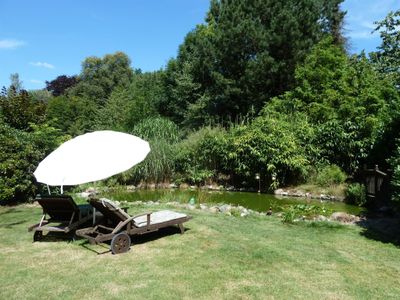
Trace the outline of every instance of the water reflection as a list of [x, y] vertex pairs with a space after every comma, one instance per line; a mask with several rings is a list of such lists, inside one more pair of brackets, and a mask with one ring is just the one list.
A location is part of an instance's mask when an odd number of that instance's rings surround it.
[[305, 204], [321, 206], [334, 211], [343, 211], [353, 214], [357, 214], [361, 211], [360, 207], [350, 205], [340, 202], [325, 201], [309, 199], [292, 198], [281, 196], [278, 197], [270, 194], [264, 194], [244, 192], [230, 192], [195, 190], [182, 190], [176, 189], [174, 190], [152, 190], [116, 191], [105, 194], [105, 197], [120, 201], [160, 201], [162, 202], [177, 201], [181, 203], [188, 203], [191, 198], [195, 199], [196, 204], [205, 203], [224, 203], [242, 206], [256, 211], [265, 212], [271, 207], [274, 211], [278, 211], [282, 207], [295, 204]]

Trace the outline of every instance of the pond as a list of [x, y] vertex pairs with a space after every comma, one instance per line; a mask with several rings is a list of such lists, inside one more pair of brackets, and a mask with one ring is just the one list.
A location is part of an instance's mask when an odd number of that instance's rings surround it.
[[141, 190], [129, 191], [123, 190], [115, 191], [104, 194], [105, 197], [119, 201], [157, 201], [164, 202], [177, 201], [181, 203], [188, 203], [191, 198], [194, 198], [196, 204], [206, 203], [207, 204], [214, 204], [223, 203], [242, 206], [256, 211], [263, 212], [267, 211], [271, 206], [274, 211], [280, 211], [282, 207], [297, 204], [306, 204], [320, 206], [333, 211], [341, 211], [353, 214], [358, 214], [362, 211], [360, 207], [339, 202], [316, 200], [299, 198], [279, 197], [269, 194], [262, 194], [246, 192], [208, 191], [198, 189], [196, 190], [182, 190], [176, 189], [172, 190], [164, 189], [166, 190]]

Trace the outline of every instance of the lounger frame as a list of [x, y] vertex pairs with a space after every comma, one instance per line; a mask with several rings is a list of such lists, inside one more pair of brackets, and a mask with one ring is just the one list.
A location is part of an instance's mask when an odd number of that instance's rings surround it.
[[60, 196], [44, 196], [34, 199], [42, 206], [43, 213], [40, 222], [29, 227], [27, 231], [34, 231], [34, 241], [39, 240], [42, 236], [42, 232], [59, 232], [67, 234], [74, 231], [81, 225], [92, 219], [93, 215], [93, 209], [88, 209], [84, 212], [81, 211], [79, 207], [74, 201], [71, 196], [62, 195]]
[[[178, 226], [182, 234], [183, 234], [185, 230], [183, 224], [185, 222], [191, 219], [191, 216], [186, 216], [154, 224], [151, 224], [151, 216], [152, 212], [147, 212], [133, 216], [129, 216], [120, 209], [114, 207], [108, 203], [105, 204], [100, 201], [102, 200], [92, 199], [88, 201], [95, 209], [101, 212], [106, 220], [111, 221], [112, 225], [107, 225], [107, 223], [101, 224], [91, 227], [80, 229], [76, 231], [76, 235], [85, 238], [92, 244], [97, 244], [112, 240], [119, 235], [125, 235], [129, 236], [136, 235], [141, 235], [159, 230], [159, 229], [171, 226]], [[147, 222], [144, 226], [136, 226], [134, 219], [142, 216], [146, 216]], [[112, 244], [110, 249], [114, 252]]]

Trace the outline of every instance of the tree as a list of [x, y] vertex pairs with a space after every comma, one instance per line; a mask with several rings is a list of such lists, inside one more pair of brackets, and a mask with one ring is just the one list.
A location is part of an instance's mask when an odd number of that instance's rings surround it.
[[19, 75], [18, 73], [14, 73], [10, 75], [10, 79], [11, 83], [8, 89], [8, 94], [9, 96], [13, 96], [17, 95], [23, 91], [23, 82], [19, 79]]
[[315, 144], [320, 150], [320, 160], [336, 164], [351, 175], [361, 163], [366, 161], [373, 145], [377, 140], [386, 124], [392, 119], [391, 114], [398, 109], [400, 102], [399, 96], [391, 82], [386, 79], [382, 79], [363, 53], [358, 56], [347, 57], [342, 47], [335, 45], [332, 38], [326, 38], [316, 45], [305, 60], [304, 64], [298, 66], [295, 73], [296, 85], [294, 89], [273, 100], [265, 109], [291, 114], [297, 111], [305, 112], [316, 127]]
[[385, 19], [379, 22], [374, 22], [377, 26], [375, 30], [380, 32], [380, 36], [382, 40], [382, 44], [378, 47], [379, 51], [370, 53], [371, 59], [376, 65], [377, 70], [386, 76], [387, 76], [393, 80], [397, 88], [400, 89], [400, 10], [393, 12], [389, 12]]
[[39, 124], [43, 122], [45, 118], [46, 104], [43, 102], [34, 100], [30, 94], [26, 90], [22, 90], [17, 94], [13, 92], [11, 94], [10, 92], [8, 97], [4, 96], [0, 97], [0, 110], [5, 122], [14, 128], [22, 130], [30, 130], [30, 123]]
[[59, 96], [65, 94], [67, 89], [72, 87], [76, 85], [78, 82], [78, 77], [74, 76], [60, 75], [55, 79], [51, 81], [46, 81], [46, 90], [52, 93], [53, 96]]
[[82, 70], [79, 76], [79, 82], [69, 90], [69, 95], [81, 96], [96, 103], [96, 104], [101, 106], [105, 104], [115, 87], [122, 87], [127, 88], [131, 82], [133, 73], [132, 69], [130, 66], [131, 62], [128, 56], [120, 51], [113, 54], [106, 54], [103, 58], [95, 57], [89, 57], [84, 60], [82, 64]]
[[[186, 36], [184, 43], [180, 46], [177, 60], [167, 66], [167, 73], [173, 75], [168, 80], [167, 107], [179, 107], [175, 115], [172, 109], [173, 119], [181, 121], [185, 118], [194, 121], [191, 126], [196, 127], [212, 119], [226, 118], [232, 120], [245, 115], [251, 110], [258, 112], [271, 97], [276, 96], [291, 88], [294, 82], [294, 70], [297, 63], [301, 62], [310, 49], [326, 32], [331, 30], [340, 23], [343, 16], [338, 9], [339, 1], [314, 1], [308, 0], [296, 1], [292, 0], [288, 1], [262, 0], [254, 1], [231, 0], [233, 1], [211, 1], [210, 8], [204, 25], [200, 25]], [[331, 3], [335, 5], [324, 6], [320, 3]], [[338, 36], [340, 29], [335, 29]]]

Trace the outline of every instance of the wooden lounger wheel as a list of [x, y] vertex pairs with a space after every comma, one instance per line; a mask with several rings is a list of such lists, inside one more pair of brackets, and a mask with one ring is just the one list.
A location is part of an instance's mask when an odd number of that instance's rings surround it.
[[41, 231], [35, 231], [33, 236], [33, 240], [34, 242], [42, 240], [43, 236], [43, 232]]
[[111, 247], [110, 247], [113, 254], [118, 254], [127, 252], [130, 248], [131, 242], [131, 240], [128, 234], [124, 233], [122, 233], [115, 235], [112, 239], [111, 243]]

